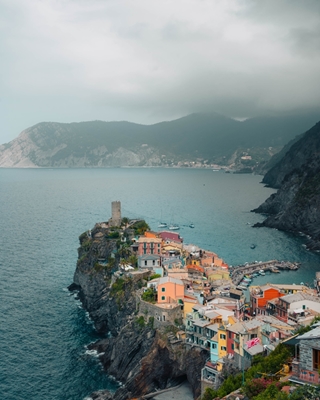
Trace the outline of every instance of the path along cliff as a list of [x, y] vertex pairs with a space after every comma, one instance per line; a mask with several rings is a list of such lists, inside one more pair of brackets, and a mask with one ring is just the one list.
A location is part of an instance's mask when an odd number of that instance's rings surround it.
[[96, 349], [100, 355], [100, 359], [106, 372], [117, 380], [121, 382], [121, 386], [114, 394], [107, 391], [101, 391], [91, 394], [92, 399], [104, 399], [125, 400], [138, 397], [159, 390], [174, 386], [187, 379], [190, 384], [195, 398], [200, 395], [200, 371], [209, 355], [206, 350], [194, 347], [187, 350], [184, 342], [172, 339], [177, 327], [170, 325], [156, 326], [154, 318], [140, 312], [138, 291], [147, 283], [140, 273], [132, 277], [125, 274], [119, 278], [119, 239], [116, 234], [108, 229], [106, 224], [97, 224], [90, 233], [83, 233], [80, 237], [80, 246], [78, 250], [78, 260], [73, 282], [68, 289], [77, 291], [84, 308], [88, 311], [98, 332], [108, 334], [107, 337], [90, 346], [91, 349]]

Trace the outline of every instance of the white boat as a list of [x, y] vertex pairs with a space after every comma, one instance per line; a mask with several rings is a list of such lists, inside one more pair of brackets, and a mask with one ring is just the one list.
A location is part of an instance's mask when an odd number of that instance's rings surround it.
[[175, 224], [171, 224], [169, 227], [169, 230], [178, 230], [181, 228], [179, 226]]
[[264, 276], [265, 275], [265, 271], [264, 270], [260, 270], [259, 273], [260, 275]]
[[167, 227], [167, 223], [163, 222], [160, 222], [158, 226], [158, 228], [166, 228]]
[[194, 228], [194, 224], [192, 222], [189, 226], [190, 228]]
[[179, 226], [175, 224], [171, 224], [169, 227], [169, 230], [178, 230], [181, 228]]

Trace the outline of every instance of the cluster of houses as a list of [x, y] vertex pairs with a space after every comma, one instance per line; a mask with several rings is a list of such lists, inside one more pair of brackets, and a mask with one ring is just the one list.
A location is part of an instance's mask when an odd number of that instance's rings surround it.
[[[294, 344], [296, 348], [296, 357], [292, 362], [288, 378], [296, 382], [318, 382], [320, 369], [320, 327], [316, 327], [310, 333], [299, 336], [293, 334], [299, 327], [309, 325], [316, 315], [320, 315], [320, 300], [316, 291], [303, 285], [273, 284], [252, 287], [246, 292], [237, 289], [230, 278], [228, 265], [214, 253], [200, 249], [193, 245], [184, 245], [179, 233], [163, 231], [158, 233], [148, 232], [138, 238], [133, 245], [133, 251], [137, 254], [139, 270], [151, 272], [160, 276], [149, 281], [146, 290], [152, 289], [155, 294], [154, 310], [158, 321], [165, 324], [172, 323], [168, 309], [179, 311], [184, 329], [178, 332], [179, 339], [184, 340], [186, 346], [197, 346], [208, 351], [208, 359], [201, 373], [202, 391], [207, 387], [219, 387], [222, 368], [229, 361], [239, 370], [246, 369], [251, 365], [253, 357], [258, 354], [267, 354], [274, 350], [278, 343]], [[177, 317], [176, 311], [172, 316]]]
[[[244, 370], [250, 366], [255, 355], [271, 353], [280, 342], [295, 346], [295, 356], [287, 372], [287, 379], [300, 384], [320, 383], [320, 323], [313, 323], [311, 330], [301, 335], [294, 333], [301, 327], [310, 325], [320, 313], [320, 273], [316, 274], [315, 289], [311, 289], [304, 285], [268, 284], [261, 286], [251, 286], [249, 290], [240, 290], [232, 281], [227, 264], [213, 252], [204, 250], [194, 245], [185, 245], [179, 233], [170, 231], [154, 232], [147, 231], [143, 235], [132, 239], [131, 252], [137, 256], [138, 264], [138, 271], [124, 269], [121, 273], [146, 277], [157, 274], [156, 278], [149, 280], [147, 286], [141, 291], [153, 291], [152, 303], [143, 300], [143, 293], [138, 294], [139, 298], [140, 311], [154, 316], [156, 325], [177, 324], [178, 320], [180, 329], [177, 335], [179, 340], [184, 342], [186, 346], [197, 346], [208, 351], [208, 359], [201, 372], [202, 393], [206, 387], [217, 388], [220, 383], [221, 372], [225, 364], [232, 363], [238, 370]], [[119, 226], [121, 219], [120, 202], [112, 202], [112, 216], [108, 226]]]

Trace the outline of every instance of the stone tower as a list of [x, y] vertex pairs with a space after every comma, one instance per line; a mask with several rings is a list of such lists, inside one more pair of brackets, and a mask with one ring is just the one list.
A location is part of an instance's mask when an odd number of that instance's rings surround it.
[[121, 224], [121, 202], [119, 201], [113, 201], [112, 204], [112, 216], [109, 222], [110, 226], [120, 226]]

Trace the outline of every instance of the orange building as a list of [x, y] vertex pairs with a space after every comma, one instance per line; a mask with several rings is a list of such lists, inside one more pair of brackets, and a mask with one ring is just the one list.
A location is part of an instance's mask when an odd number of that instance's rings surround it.
[[171, 303], [175, 302], [175, 304], [179, 300], [183, 301], [184, 297], [184, 284], [182, 280], [170, 277], [164, 277], [159, 279], [157, 290], [158, 294], [158, 303]]
[[267, 314], [266, 306], [268, 301], [284, 296], [277, 287], [273, 287], [272, 285], [264, 285], [264, 286], [253, 288], [252, 287], [250, 295], [251, 311], [251, 315]]

